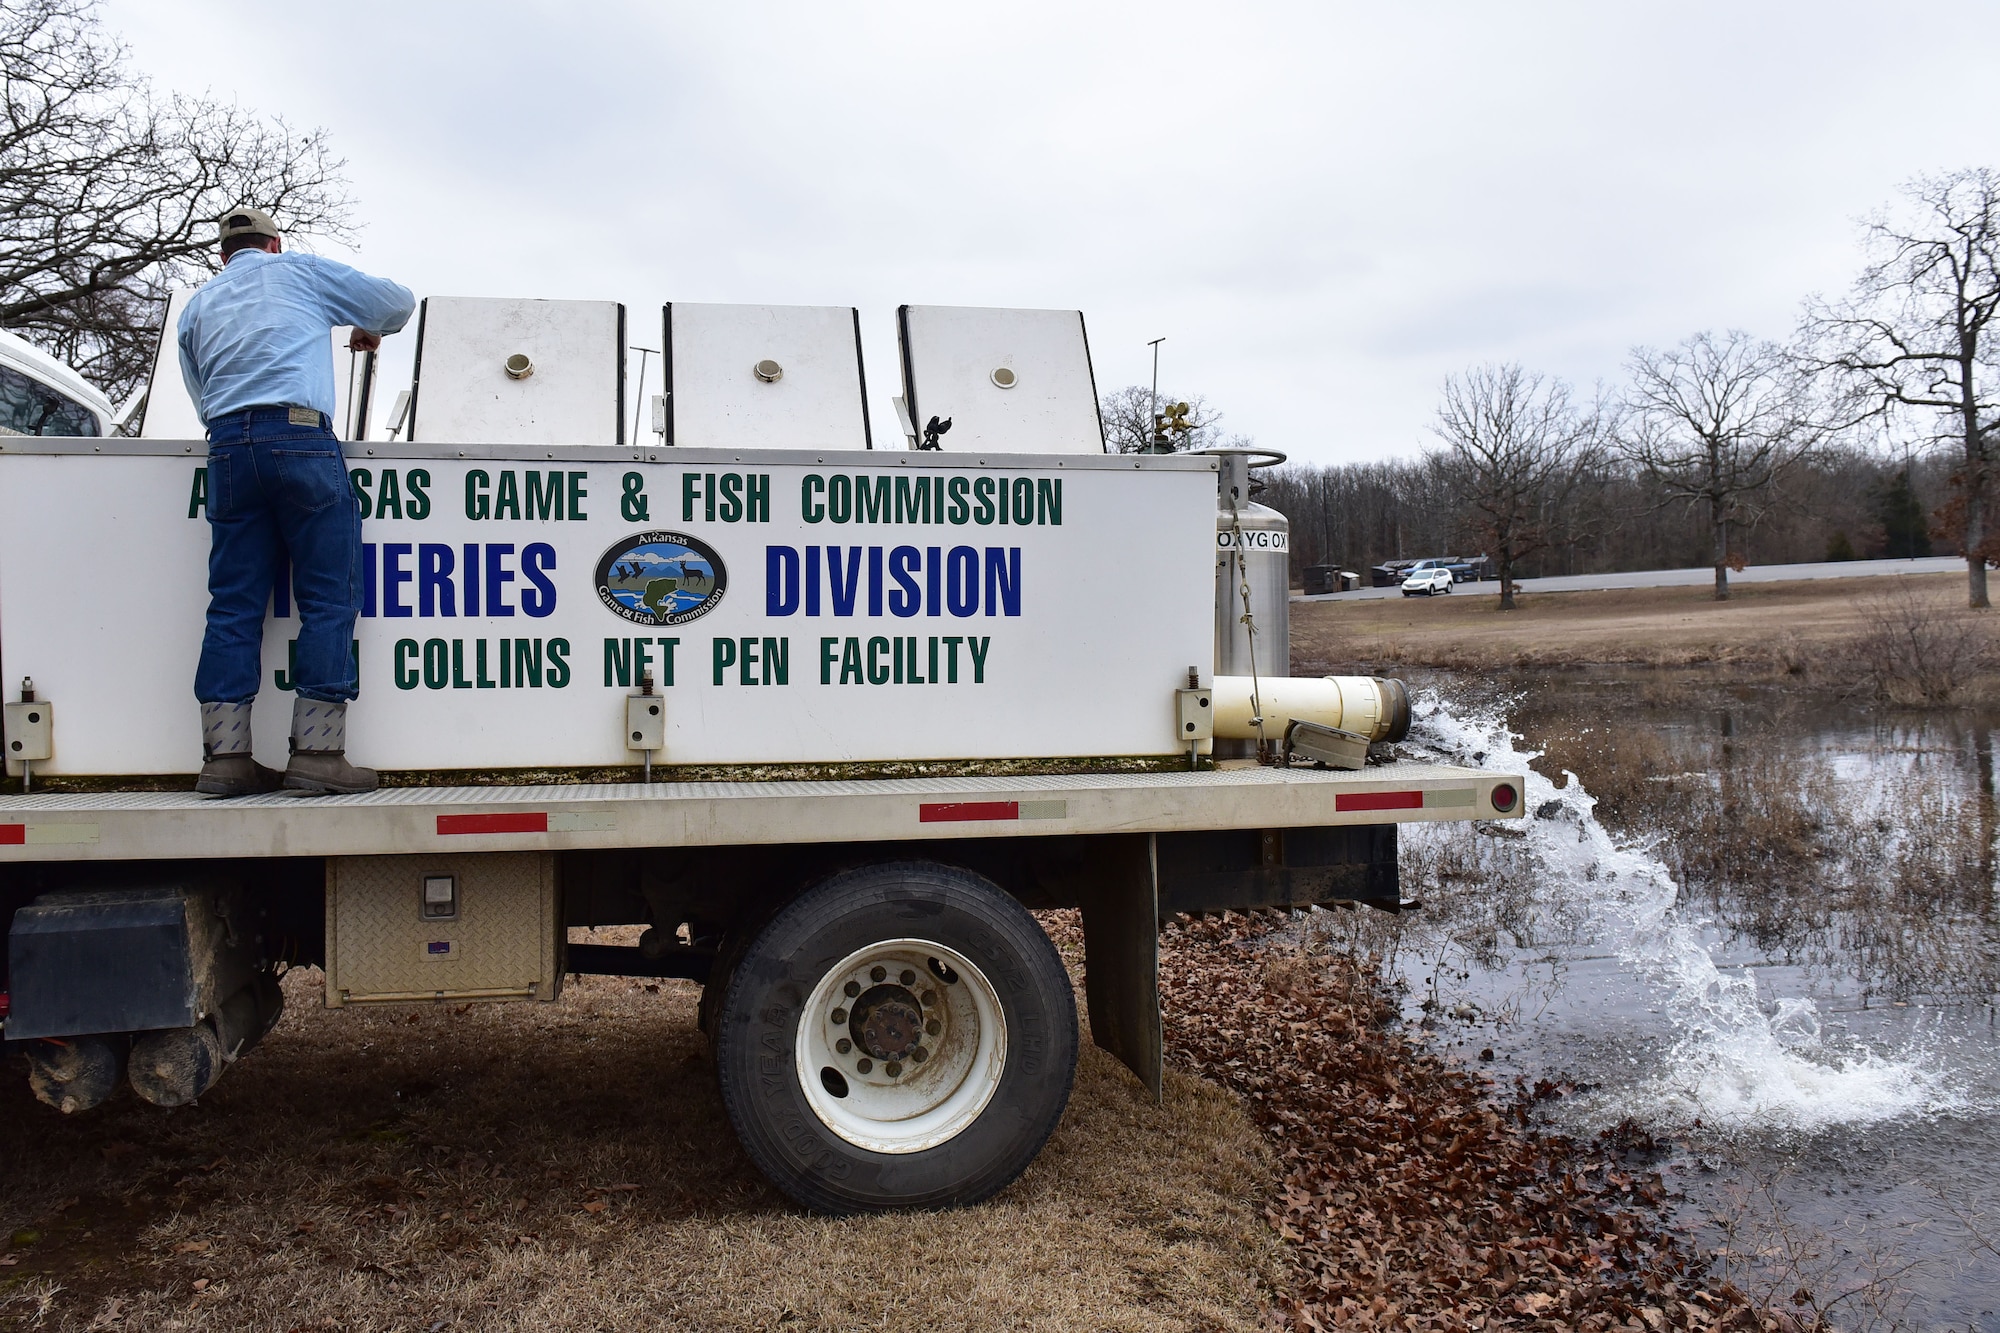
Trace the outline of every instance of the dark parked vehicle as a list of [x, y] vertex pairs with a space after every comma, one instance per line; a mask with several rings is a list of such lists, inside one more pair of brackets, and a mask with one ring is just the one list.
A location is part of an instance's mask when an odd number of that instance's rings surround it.
[[1416, 559], [1398, 559], [1384, 562], [1372, 567], [1370, 571], [1372, 587], [1399, 587], [1410, 568], [1420, 562]]
[[1460, 583], [1491, 580], [1495, 577], [1491, 561], [1484, 555], [1470, 557], [1448, 556], [1442, 558], [1444, 564], [1452, 573], [1455, 580]]
[[1303, 592], [1307, 595], [1326, 594], [1351, 590], [1359, 586], [1359, 575], [1350, 571], [1345, 571], [1334, 565], [1308, 565], [1303, 572]]

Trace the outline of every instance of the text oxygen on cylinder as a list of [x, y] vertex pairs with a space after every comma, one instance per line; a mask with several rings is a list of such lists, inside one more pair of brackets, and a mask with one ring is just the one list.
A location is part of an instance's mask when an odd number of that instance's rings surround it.
[[[1251, 631], [1242, 621], [1245, 613], [1242, 585], [1247, 579], [1250, 590], [1250, 613], [1255, 629], [1254, 674], [1263, 679], [1290, 675], [1289, 620], [1289, 524], [1283, 513], [1249, 500], [1252, 457], [1283, 458], [1268, 451], [1213, 450], [1220, 463], [1216, 522], [1215, 675], [1248, 677], [1253, 674]], [[1254, 742], [1217, 741], [1217, 755], [1254, 753]]]

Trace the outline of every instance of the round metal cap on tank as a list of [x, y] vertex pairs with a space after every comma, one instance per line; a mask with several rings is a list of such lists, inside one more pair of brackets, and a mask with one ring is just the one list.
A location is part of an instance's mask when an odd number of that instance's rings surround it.
[[[1245, 612], [1242, 584], [1249, 583], [1249, 613], [1255, 629], [1254, 674], [1261, 679], [1289, 677], [1289, 522], [1281, 512], [1250, 500], [1252, 470], [1285, 462], [1285, 454], [1259, 449], [1215, 449], [1201, 451], [1219, 460], [1215, 547], [1215, 675], [1248, 677], [1253, 674], [1251, 628], [1243, 623]], [[1254, 756], [1256, 742], [1218, 738], [1213, 745], [1216, 758]], [[1282, 729], [1267, 733], [1274, 742], [1282, 737]]]

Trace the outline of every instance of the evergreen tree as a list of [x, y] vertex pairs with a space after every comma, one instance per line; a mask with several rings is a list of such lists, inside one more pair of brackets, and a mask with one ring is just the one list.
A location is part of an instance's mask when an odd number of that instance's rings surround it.
[[1893, 477], [1883, 492], [1878, 511], [1878, 517], [1885, 536], [1883, 556], [1892, 559], [1928, 557], [1932, 550], [1926, 515], [1911, 482], [1909, 471], [1905, 468]]

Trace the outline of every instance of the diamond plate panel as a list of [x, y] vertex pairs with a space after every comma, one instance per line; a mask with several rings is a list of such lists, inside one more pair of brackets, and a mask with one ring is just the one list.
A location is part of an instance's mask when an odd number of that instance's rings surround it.
[[[555, 857], [548, 852], [333, 857], [328, 860], [326, 1005], [336, 1008], [348, 1003], [397, 1000], [510, 999], [554, 1000], [559, 992], [562, 967]], [[421, 915], [422, 884], [426, 876], [453, 875], [458, 883], [459, 911], [455, 920], [430, 920]]]

